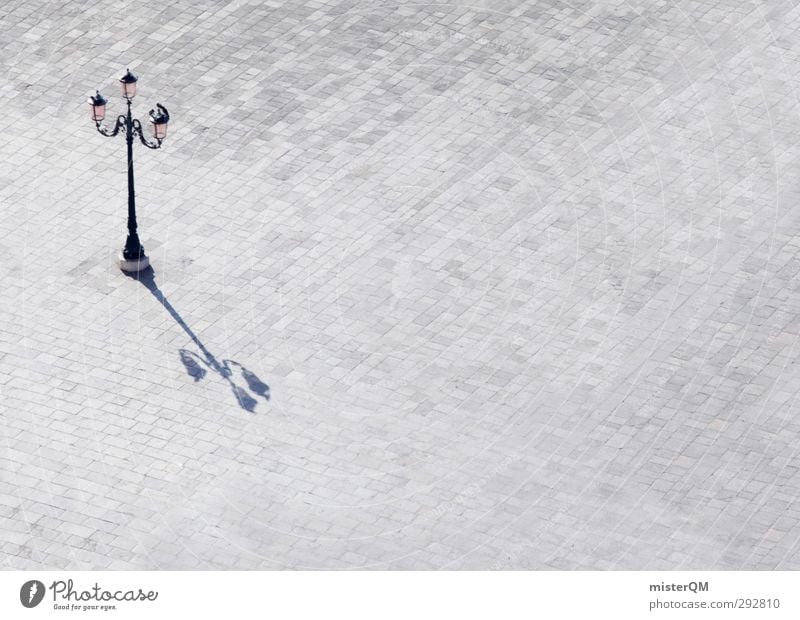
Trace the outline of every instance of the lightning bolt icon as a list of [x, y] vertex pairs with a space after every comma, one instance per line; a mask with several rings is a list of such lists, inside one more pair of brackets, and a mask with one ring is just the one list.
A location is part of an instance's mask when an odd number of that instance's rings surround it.
[[36, 582], [35, 582], [31, 584], [29, 594], [29, 601], [30, 603], [33, 599], [36, 593], [37, 593], [38, 587]]

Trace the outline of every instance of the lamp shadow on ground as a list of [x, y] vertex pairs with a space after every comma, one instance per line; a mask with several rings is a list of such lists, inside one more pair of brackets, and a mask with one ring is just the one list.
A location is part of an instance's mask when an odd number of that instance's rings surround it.
[[[179, 356], [188, 374], [197, 382], [203, 379], [209, 370], [217, 374], [228, 383], [240, 407], [253, 414], [258, 401], [250, 392], [266, 401], [270, 401], [270, 388], [254, 373], [238, 362], [228, 359], [224, 359], [220, 362], [205, 346], [186, 323], [160, 290], [155, 280], [155, 273], [151, 266], [143, 270], [131, 273], [123, 272], [129, 277], [142, 283], [167, 311], [201, 351], [202, 356], [188, 349], [179, 349]], [[234, 381], [234, 370], [238, 370], [250, 391], [239, 385]]]

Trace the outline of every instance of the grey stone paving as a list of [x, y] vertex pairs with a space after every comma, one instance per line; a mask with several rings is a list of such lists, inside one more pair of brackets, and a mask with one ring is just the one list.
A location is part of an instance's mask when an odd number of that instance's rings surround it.
[[[343, 568], [442, 569], [800, 569], [797, 341], [800, 330], [800, 183], [798, 177], [800, 9], [789, 2], [597, 2], [505, 1], [453, 3], [219, 1], [55, 2], [11, 0], [0, 14], [0, 246], [0, 555], [4, 568], [114, 569]], [[156, 270], [150, 285], [123, 276], [112, 262], [125, 237], [124, 140], [99, 137], [88, 118], [85, 97], [99, 87], [111, 100], [111, 115], [123, 111], [115, 80], [127, 65], [141, 77], [134, 109], [141, 118], [159, 100], [174, 117], [163, 151], [135, 150], [141, 237]]]

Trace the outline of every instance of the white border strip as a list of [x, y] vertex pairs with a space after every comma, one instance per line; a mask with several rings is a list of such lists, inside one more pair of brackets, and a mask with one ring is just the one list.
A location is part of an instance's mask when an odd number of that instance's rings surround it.
[[[799, 619], [800, 572], [366, 572], [92, 572], [0, 571], [0, 618], [16, 619], [71, 618], [157, 619], [192, 618], [281, 618], [408, 620], [419, 618], [454, 619], [596, 619], [690, 618]], [[24, 598], [41, 603], [29, 609], [20, 602]], [[735, 603], [736, 607], [719, 607], [722, 602]], [[32, 580], [46, 587], [43, 596], [39, 584], [31, 587]]]

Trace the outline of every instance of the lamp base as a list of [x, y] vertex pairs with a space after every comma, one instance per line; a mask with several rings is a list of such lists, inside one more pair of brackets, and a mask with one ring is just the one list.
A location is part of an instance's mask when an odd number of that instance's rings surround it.
[[150, 264], [149, 258], [142, 254], [139, 259], [126, 259], [122, 253], [120, 253], [117, 262], [121, 271], [132, 273], [139, 272], [145, 270]]

